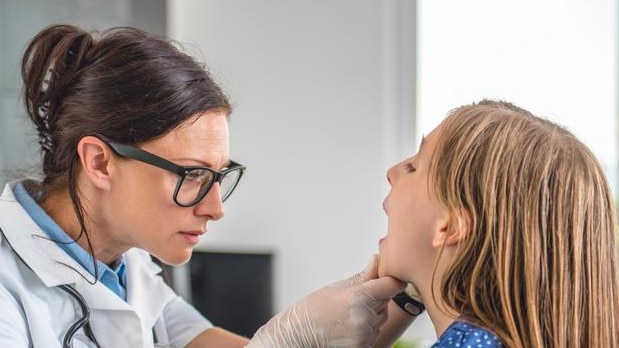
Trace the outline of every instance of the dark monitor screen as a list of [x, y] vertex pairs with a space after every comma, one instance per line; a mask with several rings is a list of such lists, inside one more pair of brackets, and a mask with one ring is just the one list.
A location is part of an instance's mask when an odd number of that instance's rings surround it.
[[272, 255], [265, 253], [242, 253], [194, 251], [189, 264], [191, 284], [192, 304], [216, 326], [229, 330], [246, 337], [251, 337], [256, 330], [270, 319], [273, 314]]

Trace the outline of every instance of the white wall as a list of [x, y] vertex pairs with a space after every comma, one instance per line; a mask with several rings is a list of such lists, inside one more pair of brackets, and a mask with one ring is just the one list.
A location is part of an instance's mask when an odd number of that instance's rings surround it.
[[378, 250], [377, 241], [385, 234], [386, 222], [381, 206], [387, 191], [385, 172], [389, 165], [411, 151], [413, 142], [414, 55], [413, 8], [411, 1], [340, 0], [300, 1], [277, 0], [181, 1], [169, 0], [168, 34], [185, 44], [192, 43], [191, 52], [202, 57], [231, 96], [236, 107], [231, 120], [231, 158], [249, 166], [247, 174], [238, 190], [226, 205], [227, 215], [222, 221], [210, 224], [209, 232], [200, 247], [206, 249], [272, 250], [276, 253], [275, 273], [276, 309], [282, 309], [318, 287], [360, 271]]
[[[419, 0], [417, 12], [417, 126], [417, 135], [429, 133], [452, 108], [485, 98], [504, 99], [515, 103], [538, 115], [547, 117], [568, 127], [597, 154], [614, 186], [617, 178], [617, 3], [613, 0], [531, 0], [509, 1], [483, 0]], [[428, 330], [420, 331], [409, 330], [406, 336], [425, 339], [428, 344], [432, 336]]]
[[[596, 152], [614, 181], [617, 151], [617, 4], [610, 0], [526, 0], [514, 2], [486, 0], [419, 0], [415, 33], [413, 1], [337, 0], [304, 1], [268, 0], [189, 1], [169, 0], [169, 29], [172, 36], [184, 42], [193, 42], [238, 105], [232, 120], [232, 157], [250, 166], [246, 180], [227, 206], [228, 218], [213, 224], [201, 248], [214, 249], [274, 250], [276, 254], [276, 305], [281, 309], [313, 289], [362, 268], [370, 254], [377, 251], [376, 242], [386, 227], [380, 205], [387, 190], [383, 174], [390, 164], [416, 150], [415, 135], [428, 132], [437, 125], [449, 109], [484, 97], [506, 99], [568, 126]], [[425, 316], [406, 335], [429, 343], [435, 338]], [[413, 52], [416, 38], [418, 42], [416, 93], [413, 80], [415, 59]]]
[[421, 0], [419, 4], [418, 61], [418, 131], [427, 133], [439, 123], [449, 109], [485, 97], [504, 99], [515, 103], [538, 115], [547, 117], [566, 126], [590, 147], [601, 161], [614, 186], [617, 179], [617, 39], [617, 2], [613, 0], [532, 0], [510, 1], [478, 0], [463, 1], [449, 0]]

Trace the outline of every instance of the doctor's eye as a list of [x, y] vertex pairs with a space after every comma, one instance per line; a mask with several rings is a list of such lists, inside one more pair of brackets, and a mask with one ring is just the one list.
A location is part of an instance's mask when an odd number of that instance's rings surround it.
[[413, 165], [412, 163], [408, 162], [407, 164], [406, 162], [404, 166], [406, 171], [410, 173], [411, 172], [415, 172], [416, 170], [416, 169]]
[[191, 170], [186, 172], [186, 180], [201, 183], [209, 182], [213, 174], [209, 171], [204, 169], [193, 169]]

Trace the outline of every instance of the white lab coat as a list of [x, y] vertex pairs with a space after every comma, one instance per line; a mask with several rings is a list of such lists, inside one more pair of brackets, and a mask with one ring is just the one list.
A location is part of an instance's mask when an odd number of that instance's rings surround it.
[[[40, 229], [16, 200], [11, 189], [14, 183], [6, 186], [0, 198], [0, 227], [3, 233], [0, 237], [0, 347], [61, 347], [66, 330], [82, 315], [77, 301], [56, 286], [66, 284], [73, 286], [85, 299], [90, 311], [90, 324], [101, 347], [153, 347], [153, 328], [159, 341], [174, 347], [182, 347], [212, 325], [192, 307], [170, 289], [158, 274], [161, 270], [144, 251], [133, 248], [125, 254], [127, 286], [127, 302], [123, 300], [101, 283], [89, 284], [93, 277], [80, 265], [53, 242], [46, 239], [46, 234]], [[73, 340], [73, 347], [89, 347], [85, 333], [81, 329]]]

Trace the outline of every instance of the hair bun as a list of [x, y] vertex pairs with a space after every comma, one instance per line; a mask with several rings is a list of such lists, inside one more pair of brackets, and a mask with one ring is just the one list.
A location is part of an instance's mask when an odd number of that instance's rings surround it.
[[54, 135], [59, 114], [59, 107], [69, 86], [77, 80], [83, 68], [88, 66], [94, 41], [92, 35], [82, 29], [69, 25], [54, 25], [43, 30], [32, 40], [26, 49], [22, 61], [21, 71], [24, 84], [24, 100], [27, 112], [30, 118], [36, 126], [41, 146], [44, 151], [51, 151], [54, 146]]

